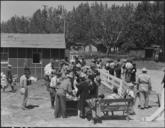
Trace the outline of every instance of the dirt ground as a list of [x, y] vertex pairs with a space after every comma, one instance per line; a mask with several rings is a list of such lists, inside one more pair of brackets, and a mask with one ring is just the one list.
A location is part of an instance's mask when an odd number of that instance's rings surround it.
[[[164, 127], [164, 121], [144, 122], [140, 121], [142, 117], [151, 115], [158, 107], [156, 103], [156, 97], [154, 96], [153, 95], [150, 99], [150, 104], [152, 108], [145, 110], [143, 110], [137, 109], [137, 102], [135, 108], [135, 111], [136, 115], [130, 116], [131, 120], [129, 121], [128, 121], [123, 118], [119, 116], [105, 120], [100, 124], [98, 124], [94, 125], [92, 122], [85, 119], [80, 119], [79, 117], [75, 116], [69, 116], [68, 118], [64, 119], [63, 118], [55, 119], [53, 114], [54, 110], [50, 108], [50, 103], [49, 94], [46, 90], [45, 86], [43, 86], [43, 82], [39, 80], [39, 82], [31, 86], [29, 90], [29, 96], [28, 105], [32, 105], [30, 106], [32, 107], [27, 110], [23, 110], [21, 109], [22, 97], [19, 92], [13, 93], [9, 92], [11, 88], [9, 88], [6, 93], [1, 91], [1, 126], [16, 126], [23, 127], [21, 126], [31, 127], [29, 126], [38, 127]], [[152, 84], [153, 90], [155, 90], [160, 93], [161, 91], [161, 86], [160, 82], [161, 82], [163, 76], [163, 72], [159, 70], [149, 70], [148, 73], [151, 76], [152, 80]], [[100, 90], [104, 93], [109, 93], [108, 88], [102, 86]], [[118, 115], [122, 115], [122, 111], [121, 113], [115, 113]], [[141, 72], [139, 69], [137, 74]]]

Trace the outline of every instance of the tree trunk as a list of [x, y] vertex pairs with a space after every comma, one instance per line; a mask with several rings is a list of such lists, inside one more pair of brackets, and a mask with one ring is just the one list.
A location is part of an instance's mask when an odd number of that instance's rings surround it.
[[109, 46], [106, 50], [106, 54], [108, 58], [109, 56], [110, 48]]
[[114, 46], [114, 53], [117, 53], [117, 48], [118, 47]]

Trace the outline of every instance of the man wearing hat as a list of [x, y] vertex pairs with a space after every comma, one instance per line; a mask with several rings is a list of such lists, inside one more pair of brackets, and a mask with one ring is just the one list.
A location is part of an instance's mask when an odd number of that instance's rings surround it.
[[118, 59], [116, 65], [115, 66], [115, 70], [116, 76], [117, 78], [121, 78], [121, 64], [120, 59]]
[[7, 78], [7, 83], [8, 85], [6, 86], [10, 86], [12, 90], [12, 92], [14, 92], [14, 88], [12, 84], [13, 80], [12, 75], [12, 65], [9, 64], [8, 67], [6, 76]]
[[124, 79], [125, 79], [126, 69], [126, 64], [127, 60], [126, 59], [122, 59], [121, 70], [121, 78]]
[[98, 88], [97, 89], [97, 96], [99, 93], [99, 88], [101, 84], [100, 72], [97, 70], [95, 73], [95, 77], [94, 81], [96, 84]]
[[129, 83], [130, 82], [131, 82], [132, 71], [133, 67], [132, 61], [128, 60], [127, 61], [125, 65], [126, 70], [125, 75], [125, 81]]
[[140, 107], [141, 109], [148, 108], [149, 108], [149, 104], [148, 106], [149, 102], [149, 92], [150, 92], [152, 88], [151, 87], [151, 79], [149, 75], [148, 76], [146, 68], [143, 68], [142, 71], [142, 73], [138, 76], [137, 81], [138, 86], [139, 90], [140, 98]]
[[80, 116], [79, 114], [80, 118], [85, 118], [85, 113], [86, 99], [89, 98], [90, 92], [90, 88], [91, 84], [90, 86], [92, 79], [91, 81], [92, 77], [91, 75], [87, 77], [89, 78], [87, 79], [82, 81], [77, 85], [78, 89], [78, 91], [76, 95], [77, 97], [80, 96], [80, 101], [79, 99], [78, 107], [80, 111]]
[[[161, 94], [161, 97], [160, 104], [161, 102], [160, 106], [152, 115], [142, 118], [143, 121], [155, 121], [159, 120], [160, 121], [164, 121], [164, 111], [165, 113], [164, 109], [165, 111], [164, 104], [164, 93], [165, 79], [165, 75], [164, 73], [164, 77], [162, 81], [162, 84], [164, 84], [163, 87]], [[165, 73], [165, 68], [163, 70]]]
[[56, 118], [60, 117], [60, 113], [64, 119], [65, 118], [67, 117], [66, 112], [66, 93], [71, 94], [69, 95], [73, 95], [72, 91], [72, 87], [71, 80], [73, 77], [73, 72], [69, 70], [68, 70], [66, 74], [66, 77], [62, 78], [61, 82], [56, 88], [56, 96], [55, 100], [56, 98], [55, 105], [56, 103], [55, 107], [55, 111], [54, 114], [55, 118]]
[[130, 115], [134, 115], [135, 113], [134, 109], [135, 105], [135, 100], [136, 102], [135, 98], [135, 94], [134, 85], [133, 83], [128, 83], [128, 87], [129, 87], [126, 91], [125, 97], [128, 98], [133, 98], [133, 102], [130, 102], [130, 105], [134, 107], [132, 107], [130, 108], [129, 113]]
[[3, 88], [4, 93], [5, 91], [6, 86], [7, 88], [7, 81], [6, 76], [2, 71], [1, 73], [1, 88]]
[[22, 109], [25, 110], [27, 106], [28, 92], [28, 87], [31, 83], [29, 77], [30, 79], [30, 75], [31, 73], [29, 69], [30, 68], [25, 68], [24, 71], [24, 76], [23, 74], [20, 78], [21, 93], [23, 96], [23, 98]]
[[113, 61], [111, 62], [110, 63], [109, 70], [109, 74], [114, 75], [115, 65], [114, 61]]
[[51, 104], [51, 108], [55, 109], [54, 108], [55, 96], [56, 90], [57, 89], [55, 89], [58, 84], [60, 84], [60, 80], [59, 79], [61, 75], [61, 73], [57, 72], [54, 70], [52, 72], [52, 77], [51, 78], [49, 91], [50, 93]]
[[51, 74], [54, 69], [54, 66], [55, 62], [53, 58], [51, 58], [49, 63], [44, 67], [44, 77], [46, 84], [47, 89], [49, 92], [50, 78]]

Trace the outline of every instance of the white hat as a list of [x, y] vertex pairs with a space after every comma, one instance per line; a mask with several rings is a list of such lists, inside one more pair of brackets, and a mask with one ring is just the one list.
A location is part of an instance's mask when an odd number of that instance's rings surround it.
[[142, 72], [147, 72], [147, 68], [146, 70], [145, 66], [142, 70]]
[[129, 62], [126, 63], [126, 68], [128, 69], [132, 69], [133, 67], [133, 65]]

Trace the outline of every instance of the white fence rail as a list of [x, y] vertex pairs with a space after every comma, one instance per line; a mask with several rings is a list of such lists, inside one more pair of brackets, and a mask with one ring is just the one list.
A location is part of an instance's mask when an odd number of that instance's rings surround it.
[[102, 85], [103, 84], [109, 88], [112, 89], [114, 86], [118, 88], [118, 92], [120, 96], [123, 96], [126, 90], [127, 88], [128, 90], [128, 85], [125, 81], [114, 76], [108, 73], [108, 71], [104, 69], [98, 69], [99, 73], [100, 71], [100, 76], [102, 81]]

